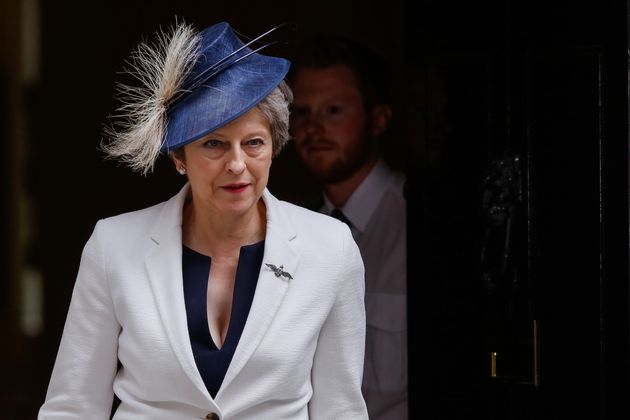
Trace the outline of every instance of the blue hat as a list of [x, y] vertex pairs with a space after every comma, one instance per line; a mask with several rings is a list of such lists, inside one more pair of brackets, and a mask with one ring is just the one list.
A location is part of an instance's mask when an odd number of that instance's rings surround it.
[[111, 158], [119, 159], [133, 169], [145, 175], [152, 171], [159, 154], [179, 148], [206, 135], [247, 112], [273, 91], [282, 81], [288, 72], [290, 63], [282, 58], [266, 56], [257, 53], [271, 43], [249, 48], [279, 27], [275, 27], [247, 43], [241, 41], [226, 22], [221, 22], [198, 32], [185, 23], [178, 24], [169, 32], [158, 31], [156, 43], [141, 43], [131, 56], [129, 73], [141, 82], [140, 86], [118, 85], [119, 98], [122, 104], [118, 109], [118, 115], [113, 116], [111, 125], [105, 128], [106, 140], [102, 141], [101, 148]]
[[184, 80], [182, 86], [182, 95], [168, 107], [166, 133], [161, 149], [164, 152], [179, 148], [202, 137], [244, 114], [251, 109], [275, 89], [285, 77], [290, 67], [289, 61], [283, 58], [266, 56], [254, 51], [241, 41], [226, 21], [211, 26], [200, 32], [200, 56]]

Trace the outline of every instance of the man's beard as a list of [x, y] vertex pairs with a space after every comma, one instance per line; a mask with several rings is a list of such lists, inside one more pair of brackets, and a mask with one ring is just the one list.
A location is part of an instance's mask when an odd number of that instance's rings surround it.
[[315, 167], [309, 167], [312, 173], [317, 180], [324, 184], [334, 184], [342, 182], [350, 178], [367, 162], [368, 162], [372, 154], [369, 145], [363, 145], [363, 147], [352, 150], [344, 156], [338, 158], [325, 168]]
[[331, 163], [325, 167], [315, 164], [306, 164], [309, 170], [317, 181], [323, 184], [334, 184], [342, 182], [350, 178], [373, 157], [375, 148], [374, 139], [369, 138], [366, 131], [360, 144], [344, 150], [339, 150], [339, 156]]

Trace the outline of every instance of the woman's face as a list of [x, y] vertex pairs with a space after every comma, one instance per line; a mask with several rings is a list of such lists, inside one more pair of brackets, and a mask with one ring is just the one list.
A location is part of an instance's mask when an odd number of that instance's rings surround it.
[[200, 200], [203, 206], [218, 214], [242, 215], [254, 210], [267, 184], [272, 158], [272, 138], [269, 123], [256, 107], [238, 118], [200, 139], [184, 146], [184, 159], [181, 163], [185, 166], [193, 197], [193, 201]]

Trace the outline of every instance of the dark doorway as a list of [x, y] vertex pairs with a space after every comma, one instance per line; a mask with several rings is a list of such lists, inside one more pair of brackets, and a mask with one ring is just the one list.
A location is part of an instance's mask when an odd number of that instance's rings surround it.
[[410, 99], [410, 110], [417, 109], [417, 153], [409, 166], [410, 194], [411, 245], [410, 298], [416, 308], [410, 315], [411, 334], [417, 339], [411, 353], [411, 395], [418, 395], [411, 418], [457, 419], [464, 418], [514, 419], [627, 418], [630, 371], [628, 337], [628, 141], [627, 8], [624, 4], [524, 1], [482, 2], [426, 0], [408, 3], [407, 56], [410, 90], [422, 93]]

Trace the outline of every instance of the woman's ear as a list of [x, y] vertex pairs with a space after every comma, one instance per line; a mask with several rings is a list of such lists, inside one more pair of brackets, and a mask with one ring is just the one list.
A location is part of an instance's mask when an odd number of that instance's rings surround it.
[[390, 105], [386, 104], [381, 104], [373, 107], [372, 112], [371, 133], [373, 137], [377, 137], [387, 130], [390, 121], [392, 116], [392, 109]]
[[183, 175], [186, 173], [185, 165], [183, 161], [180, 157], [183, 157], [183, 153], [178, 153], [174, 151], [170, 151], [172, 152], [169, 152], [169, 157], [170, 157], [176, 171]]

